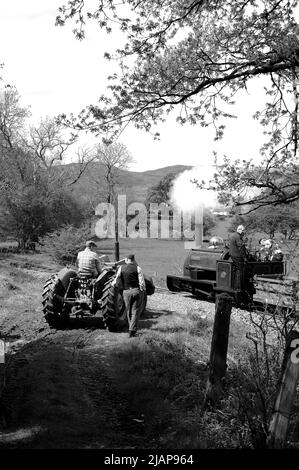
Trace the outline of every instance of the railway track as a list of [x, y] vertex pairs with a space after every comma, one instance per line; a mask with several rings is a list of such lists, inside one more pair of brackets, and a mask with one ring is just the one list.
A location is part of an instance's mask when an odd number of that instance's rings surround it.
[[175, 295], [184, 293], [188, 293], [186, 292], [173, 292], [168, 289], [169, 288], [163, 287], [157, 287], [156, 285], [155, 289], [155, 293], [163, 293], [171, 295]]
[[[288, 294], [273, 290], [273, 288], [267, 288], [267, 283], [261, 288], [261, 284], [257, 289], [258, 294], [256, 294], [252, 304], [249, 306], [242, 305], [242, 309], [249, 311], [255, 310], [259, 312], [263, 312], [267, 311], [270, 313], [281, 313], [285, 314], [294, 311], [296, 316], [299, 315], [298, 300], [295, 293], [290, 293]], [[177, 292], [171, 291], [166, 287], [156, 286], [155, 293], [159, 293], [172, 296], [185, 294], [194, 297], [194, 299], [206, 301], [215, 303], [213, 299], [203, 296], [205, 295], [200, 296], [192, 295], [192, 293], [187, 291], [179, 291]], [[273, 295], [277, 297], [273, 300]]]

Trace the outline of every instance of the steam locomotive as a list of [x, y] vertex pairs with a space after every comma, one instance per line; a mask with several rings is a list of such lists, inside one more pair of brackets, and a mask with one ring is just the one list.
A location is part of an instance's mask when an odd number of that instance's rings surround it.
[[185, 260], [183, 267], [183, 276], [168, 275], [166, 281], [168, 289], [173, 292], [188, 292], [197, 297], [209, 300], [215, 300], [216, 295], [224, 292], [232, 296], [237, 305], [249, 305], [253, 303], [253, 297], [256, 292], [254, 280], [258, 276], [260, 280], [266, 281], [280, 282], [284, 279], [286, 268], [285, 263], [280, 256], [280, 260], [261, 258], [257, 253], [250, 255], [248, 261], [243, 263], [241, 275], [241, 284], [238, 279], [238, 273], [236, 267], [230, 258], [228, 244], [218, 240], [210, 239], [210, 246], [202, 246], [190, 249]]

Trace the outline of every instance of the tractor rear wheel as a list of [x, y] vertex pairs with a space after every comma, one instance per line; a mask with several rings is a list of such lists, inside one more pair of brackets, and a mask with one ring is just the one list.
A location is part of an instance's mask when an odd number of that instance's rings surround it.
[[114, 276], [105, 283], [101, 300], [101, 305], [103, 314], [103, 318], [105, 326], [107, 327], [109, 331], [118, 331], [124, 328], [127, 324], [127, 318], [125, 304], [123, 298], [122, 291], [118, 285], [113, 286], [112, 283]]
[[60, 280], [56, 275], [52, 275], [46, 282], [43, 289], [42, 297], [43, 311], [45, 319], [51, 328], [60, 329], [65, 327], [67, 323], [68, 317], [67, 313], [63, 311], [63, 304], [64, 288]]

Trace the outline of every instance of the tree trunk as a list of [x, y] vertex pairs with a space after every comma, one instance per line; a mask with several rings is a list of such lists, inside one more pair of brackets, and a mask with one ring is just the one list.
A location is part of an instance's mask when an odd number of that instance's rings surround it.
[[18, 241], [18, 245], [21, 250], [24, 250], [26, 246], [26, 243], [27, 239], [23, 238], [22, 238]]

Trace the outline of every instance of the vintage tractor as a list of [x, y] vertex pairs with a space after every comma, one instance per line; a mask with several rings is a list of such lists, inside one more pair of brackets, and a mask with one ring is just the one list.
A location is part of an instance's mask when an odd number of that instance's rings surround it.
[[255, 291], [253, 279], [257, 276], [264, 281], [282, 279], [285, 273], [285, 263], [282, 261], [257, 261], [255, 256], [251, 255], [248, 261], [241, 266], [241, 270], [237, 270], [233, 262], [230, 260], [228, 246], [224, 244], [223, 246], [211, 246], [207, 247], [201, 246], [190, 250], [184, 263], [183, 272], [183, 276], [168, 275], [166, 280], [168, 289], [174, 292], [183, 291], [190, 292], [197, 297], [209, 300], [215, 300], [216, 294], [223, 292], [230, 294], [233, 298], [236, 304], [244, 306], [252, 304]]
[[[122, 293], [121, 283], [112, 286], [112, 282], [115, 278], [118, 266], [124, 263], [124, 260], [116, 263], [104, 263], [101, 274], [95, 279], [80, 277], [74, 269], [64, 268], [59, 272], [50, 276], [44, 285], [42, 299], [44, 316], [50, 327], [58, 329], [66, 327], [70, 318], [94, 317], [96, 315], [100, 315], [105, 326], [111, 331], [116, 331], [122, 329], [127, 323], [126, 311]], [[155, 290], [152, 278], [145, 275], [146, 292], [142, 292], [142, 301], [140, 307], [140, 316], [145, 311], [147, 300], [147, 296], [153, 294]]]

